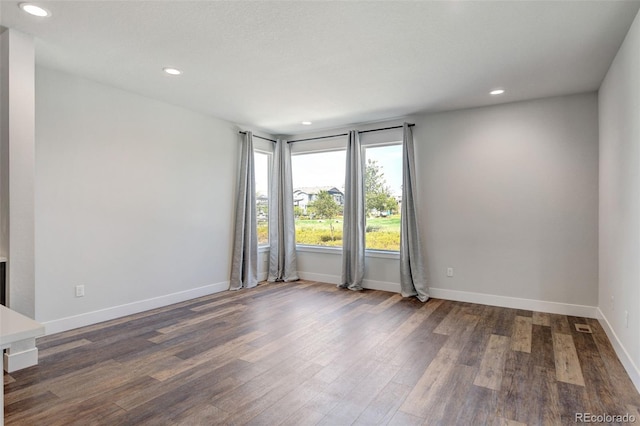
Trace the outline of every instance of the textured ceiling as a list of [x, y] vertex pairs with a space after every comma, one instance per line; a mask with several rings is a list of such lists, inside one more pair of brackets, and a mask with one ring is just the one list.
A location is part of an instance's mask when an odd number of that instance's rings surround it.
[[[421, 2], [379, 1], [375, 2], [117, 1], [35, 1], [53, 12], [47, 20], [23, 14], [15, 1], [1, 1], [0, 24], [36, 36], [36, 60], [39, 65], [64, 71], [241, 124], [250, 125], [274, 134], [291, 134], [356, 123], [387, 119], [420, 112], [431, 112], [588, 91], [597, 89], [640, 6], [639, 1], [473, 2]], [[166, 65], [183, 69], [184, 75], [170, 78], [160, 70]], [[488, 90], [503, 86], [508, 92], [500, 97], [489, 97]], [[313, 120], [314, 126], [300, 126], [301, 120]]]

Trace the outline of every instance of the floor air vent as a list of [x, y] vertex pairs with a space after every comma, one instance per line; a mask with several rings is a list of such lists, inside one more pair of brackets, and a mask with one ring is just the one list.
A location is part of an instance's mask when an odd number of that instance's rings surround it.
[[575, 324], [575, 327], [577, 331], [583, 333], [587, 333], [592, 334], [592, 330], [590, 326], [586, 324]]

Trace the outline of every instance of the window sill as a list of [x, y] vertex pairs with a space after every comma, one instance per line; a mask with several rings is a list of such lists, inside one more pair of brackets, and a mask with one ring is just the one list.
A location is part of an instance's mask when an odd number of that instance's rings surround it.
[[376, 250], [365, 250], [365, 257], [380, 258], [395, 259], [399, 259], [399, 252], [392, 251]]
[[341, 255], [342, 251], [342, 247], [332, 247], [318, 246], [304, 245], [296, 244], [296, 250], [300, 252], [309, 252], [329, 254]]
[[[302, 245], [298, 244], [295, 249], [299, 252], [321, 253], [325, 254], [340, 255], [342, 254], [342, 248], [338, 247], [330, 247], [316, 246]], [[399, 252], [378, 250], [365, 250], [365, 257], [373, 258], [399, 259]]]

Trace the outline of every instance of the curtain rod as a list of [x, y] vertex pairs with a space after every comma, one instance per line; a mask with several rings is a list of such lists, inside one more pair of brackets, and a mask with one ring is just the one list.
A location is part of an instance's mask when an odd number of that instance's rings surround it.
[[[263, 139], [261, 140], [269, 141], [275, 143], [278, 141], [267, 138], [262, 137], [257, 135], [253, 135], [254, 138]], [[245, 134], [248, 132], [244, 131], [239, 131], [240, 134]]]
[[[344, 133], [342, 134], [338, 134], [334, 135], [324, 136], [310, 138], [287, 141], [291, 143], [307, 141], [323, 139], [344, 136], [348, 136], [348, 133]], [[358, 133], [364, 133], [395, 129], [402, 128], [404, 127], [401, 125], [399, 126], [395, 126], [383, 128], [374, 129], [358, 131]], [[409, 123], [410, 128], [416, 125], [413, 123]]]

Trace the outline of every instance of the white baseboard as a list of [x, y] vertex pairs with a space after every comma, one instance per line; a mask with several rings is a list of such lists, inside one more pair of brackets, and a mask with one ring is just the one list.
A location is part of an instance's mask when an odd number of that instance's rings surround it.
[[312, 281], [316, 281], [321, 283], [336, 284], [336, 285], [340, 283], [340, 277], [332, 275], [299, 271], [298, 270], [298, 275], [300, 279]]
[[[592, 306], [570, 304], [512, 297], [436, 288], [430, 288], [429, 293], [430, 297], [449, 300], [482, 304], [487, 305], [559, 314], [592, 318], [597, 318], [596, 307]], [[400, 293], [400, 284], [398, 283], [370, 280], [364, 279], [363, 284], [364, 288]], [[338, 284], [341, 277], [327, 274], [305, 272], [299, 271], [298, 273], [301, 279], [333, 284]]]
[[430, 297], [449, 300], [482, 304], [487, 305], [511, 308], [566, 315], [593, 318], [597, 318], [597, 308], [594, 306], [580, 305], [564, 303], [512, 297], [445, 289], [435, 288], [430, 288], [429, 293]]
[[[399, 293], [400, 291], [400, 284], [391, 282], [380, 281], [365, 279], [362, 286], [366, 289], [378, 290]], [[298, 271], [298, 274], [301, 279], [339, 285], [341, 278], [338, 276], [330, 275], [326, 274], [314, 273]]]
[[363, 287], [367, 289], [378, 290], [396, 293], [400, 293], [401, 289], [400, 288], [400, 284], [398, 283], [389, 282], [365, 279], [363, 282]]
[[103, 309], [41, 323], [45, 325], [47, 335], [69, 330], [76, 328], [94, 324], [137, 313], [173, 304], [219, 292], [225, 291], [229, 289], [229, 281], [218, 283], [161, 296]]
[[29, 349], [18, 352], [5, 352], [3, 358], [3, 367], [4, 371], [11, 373], [15, 371], [23, 369], [28, 367], [33, 366], [38, 364], [38, 349], [35, 347]]
[[640, 393], [640, 370], [631, 357], [611, 326], [608, 320], [600, 308], [597, 308], [598, 317], [597, 318], [602, 326], [610, 341], [617, 355], [624, 367], [636, 388]]

